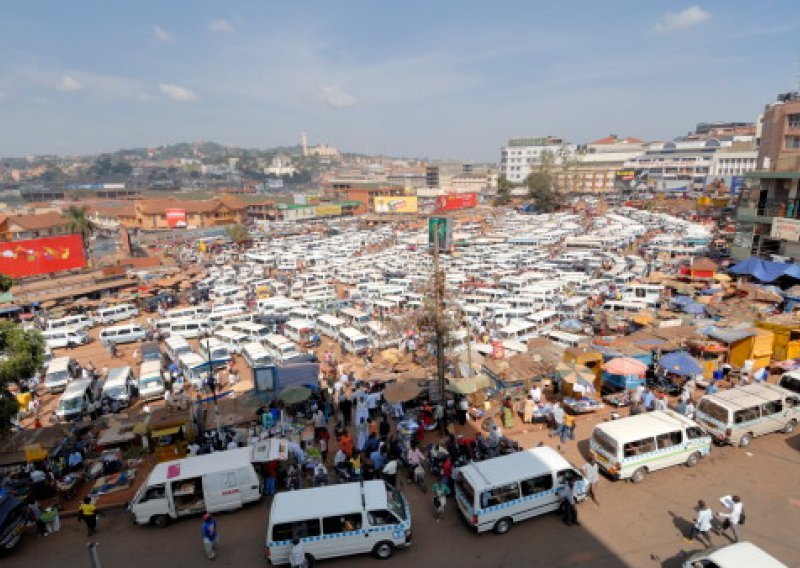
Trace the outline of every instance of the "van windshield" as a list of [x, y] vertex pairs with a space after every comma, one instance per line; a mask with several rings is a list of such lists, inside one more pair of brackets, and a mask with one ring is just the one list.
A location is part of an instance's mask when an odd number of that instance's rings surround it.
[[48, 373], [45, 378], [45, 383], [65, 381], [70, 377], [66, 371], [59, 371], [57, 372]]
[[59, 403], [59, 410], [64, 411], [76, 411], [81, 409], [82, 397], [76, 397], [74, 398], [66, 399], [62, 399]]
[[609, 436], [600, 430], [594, 430], [592, 437], [595, 442], [602, 450], [606, 452], [611, 456], [617, 456], [617, 450], [615, 441]]
[[698, 411], [710, 417], [715, 420], [726, 424], [728, 421], [728, 413], [726, 409], [713, 401], [708, 399], [701, 399], [698, 405]]
[[406, 521], [407, 515], [402, 495], [398, 490], [388, 485], [386, 486], [387, 494], [387, 501], [388, 509], [398, 518]]

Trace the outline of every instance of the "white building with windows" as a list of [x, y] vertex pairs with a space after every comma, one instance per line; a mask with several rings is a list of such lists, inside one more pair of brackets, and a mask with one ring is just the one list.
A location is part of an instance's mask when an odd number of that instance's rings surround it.
[[747, 150], [735, 149], [722, 149], [715, 153], [712, 158], [709, 173], [712, 176], [741, 176], [748, 172], [755, 171], [757, 162], [758, 150], [754, 148]]
[[552, 153], [555, 158], [555, 163], [559, 163], [561, 154], [565, 152], [574, 153], [578, 148], [573, 144], [568, 144], [560, 137], [549, 136], [538, 138], [513, 138], [509, 140], [507, 145], [501, 149], [501, 155], [499, 173], [513, 183], [522, 183], [534, 167], [540, 160], [543, 153], [547, 151]]

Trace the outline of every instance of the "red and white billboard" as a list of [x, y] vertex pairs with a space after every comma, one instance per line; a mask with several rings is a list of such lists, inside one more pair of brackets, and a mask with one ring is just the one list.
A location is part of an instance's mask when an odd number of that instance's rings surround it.
[[167, 224], [169, 228], [187, 228], [187, 220], [186, 213], [185, 209], [166, 209], [166, 214]]
[[37, 239], [0, 243], [0, 273], [16, 278], [45, 274], [86, 267], [86, 260], [81, 235], [66, 235], [68, 236], [50, 237]]
[[446, 211], [477, 207], [477, 193], [460, 193], [458, 194], [448, 194], [440, 196], [436, 198], [436, 211]]

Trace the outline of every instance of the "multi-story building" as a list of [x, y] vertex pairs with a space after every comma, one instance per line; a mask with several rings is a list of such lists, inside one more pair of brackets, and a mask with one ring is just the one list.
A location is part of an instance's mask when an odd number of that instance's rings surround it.
[[61, 213], [55, 212], [25, 215], [13, 215], [6, 217], [0, 216], [0, 241], [15, 241], [63, 235], [67, 234], [67, 220]]
[[712, 157], [709, 173], [710, 177], [716, 177], [743, 176], [745, 173], [755, 171], [757, 163], [758, 151], [754, 143], [735, 143], [729, 148], [721, 148]]
[[360, 204], [353, 210], [353, 214], [360, 214], [374, 212], [374, 197], [379, 196], [401, 196], [405, 194], [405, 187], [398, 185], [390, 185], [386, 182], [374, 181], [368, 178], [359, 179], [354, 178], [343, 178], [331, 179], [324, 183], [324, 195], [328, 201], [341, 202], [359, 202]]
[[152, 230], [166, 230], [171, 228], [167, 218], [167, 210], [184, 211], [186, 228], [203, 228], [245, 223], [247, 219], [247, 204], [234, 196], [222, 195], [208, 200], [145, 199], [134, 202], [133, 212], [125, 208], [118, 214], [120, 226], [129, 229]]
[[757, 170], [745, 174], [745, 187], [740, 196], [736, 213], [737, 231], [731, 253], [738, 260], [754, 255], [767, 259], [774, 255], [800, 259], [800, 154], [800, 93], [793, 92], [779, 95], [777, 101], [766, 106], [762, 119], [757, 161]]
[[625, 162], [625, 168], [634, 170], [639, 178], [646, 182], [651, 189], [658, 191], [685, 189], [690, 190], [702, 190], [709, 174], [714, 155], [722, 146], [721, 142], [715, 139], [701, 140], [671, 141], [651, 145], [649, 149], [639, 156]]
[[640, 156], [646, 148], [645, 142], [636, 138], [619, 138], [613, 134], [598, 140], [594, 141], [579, 149], [571, 162], [569, 171], [557, 173], [557, 180], [558, 186], [575, 193], [604, 193], [613, 191], [617, 172], [624, 168], [625, 162]]
[[555, 164], [561, 163], [561, 157], [565, 154], [573, 155], [578, 148], [573, 144], [567, 144], [561, 137], [549, 136], [538, 138], [512, 138], [501, 150], [499, 173], [513, 183], [522, 183], [541, 161], [543, 154], [549, 153], [552, 157]]

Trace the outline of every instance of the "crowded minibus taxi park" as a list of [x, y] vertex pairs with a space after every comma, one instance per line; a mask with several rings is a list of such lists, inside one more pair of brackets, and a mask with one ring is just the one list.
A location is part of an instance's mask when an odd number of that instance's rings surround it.
[[586, 486], [582, 474], [554, 449], [547, 447], [539, 447], [528, 450], [469, 464], [457, 470], [455, 487], [458, 506], [467, 523], [477, 532], [492, 531], [499, 534], [507, 533], [516, 522], [558, 510], [562, 499], [558, 491], [564, 488], [569, 477], [575, 481], [575, 501], [582, 501], [586, 496]]

